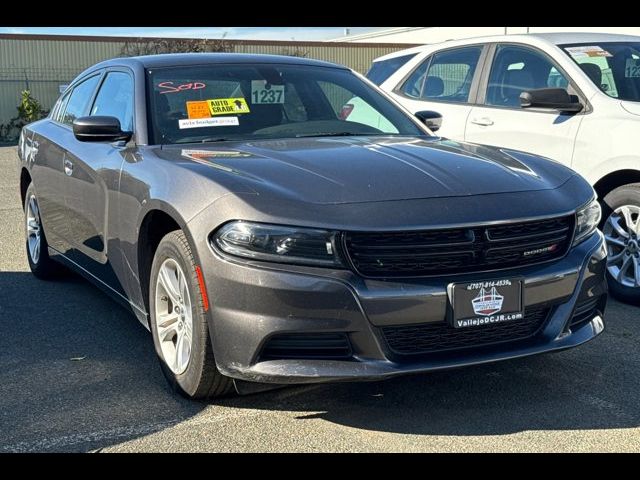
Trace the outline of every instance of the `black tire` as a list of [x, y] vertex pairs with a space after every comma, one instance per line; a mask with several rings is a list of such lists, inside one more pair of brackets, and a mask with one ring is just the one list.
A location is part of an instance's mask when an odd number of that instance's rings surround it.
[[[219, 397], [227, 395], [234, 391], [233, 381], [219, 372], [216, 365], [202, 297], [200, 293], [195, 261], [189, 244], [182, 230], [176, 230], [166, 235], [161, 241], [155, 253], [152, 265], [149, 287], [150, 323], [155, 348], [163, 373], [173, 390], [190, 399], [202, 399]], [[159, 272], [162, 265], [168, 259], [173, 259], [180, 267], [185, 276], [190, 298], [193, 323], [191, 350], [191, 356], [186, 370], [179, 374], [174, 373], [164, 360], [159, 340], [156, 319], [156, 291]]]
[[[58, 278], [61, 272], [64, 271], [64, 267], [50, 258], [48, 251], [48, 245], [44, 229], [40, 218], [39, 221], [40, 237], [39, 257], [34, 261], [29, 246], [29, 235], [27, 229], [27, 220], [29, 204], [33, 196], [37, 206], [37, 197], [33, 183], [28, 186], [25, 197], [24, 210], [25, 245], [29, 266], [31, 271], [38, 279], [49, 280]], [[38, 207], [38, 218], [40, 216]]]
[[[601, 203], [603, 208], [602, 221], [600, 227], [602, 230], [607, 220], [614, 211], [618, 208], [625, 205], [631, 205], [640, 207], [640, 183], [634, 183], [621, 186], [613, 190], [606, 195]], [[609, 290], [612, 295], [620, 301], [636, 305], [640, 305], [640, 288], [636, 288], [623, 285], [607, 271], [607, 278]]]

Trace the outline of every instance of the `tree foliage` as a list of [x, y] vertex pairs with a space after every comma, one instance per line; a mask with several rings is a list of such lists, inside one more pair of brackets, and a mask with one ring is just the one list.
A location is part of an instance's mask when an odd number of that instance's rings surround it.
[[170, 53], [213, 52], [230, 52], [233, 48], [231, 44], [223, 38], [221, 39], [192, 39], [170, 38], [137, 38], [125, 43], [121, 49], [120, 56], [137, 56]]
[[[138, 56], [169, 53], [233, 52], [234, 48], [233, 43], [223, 37], [220, 39], [192, 39], [170, 38], [136, 38], [126, 42], [121, 49], [120, 56]], [[300, 57], [308, 57], [308, 52], [301, 46], [290, 46], [282, 47], [277, 53], [281, 55]]]
[[301, 46], [295, 46], [291, 47], [282, 47], [279, 54], [282, 55], [307, 58], [306, 57], [308, 56], [308, 51], [304, 50]]

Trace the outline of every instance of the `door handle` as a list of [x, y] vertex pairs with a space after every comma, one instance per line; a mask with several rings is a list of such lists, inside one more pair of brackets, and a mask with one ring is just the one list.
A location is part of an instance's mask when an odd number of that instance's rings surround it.
[[73, 172], [73, 164], [70, 160], [65, 158], [64, 163], [64, 171], [67, 176], [72, 176]]
[[482, 117], [478, 118], [471, 118], [470, 122], [477, 125], [486, 126], [490, 126], [494, 124], [494, 123], [490, 118], [486, 117]]

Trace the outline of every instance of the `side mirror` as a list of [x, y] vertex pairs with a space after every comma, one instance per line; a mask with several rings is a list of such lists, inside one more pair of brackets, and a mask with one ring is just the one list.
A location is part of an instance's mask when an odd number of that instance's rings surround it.
[[542, 88], [522, 92], [519, 97], [521, 108], [536, 108], [557, 110], [561, 112], [567, 112], [576, 113], [581, 111], [584, 107], [579, 101], [578, 97], [574, 95], [570, 95], [564, 88]]
[[106, 116], [87, 116], [75, 119], [72, 126], [75, 137], [80, 141], [87, 142], [103, 142], [128, 141], [132, 136], [132, 132], [123, 132], [119, 121], [116, 117]]
[[442, 124], [442, 116], [440, 113], [433, 111], [420, 111], [415, 113], [415, 116], [423, 123], [432, 131], [434, 132], [440, 129]]

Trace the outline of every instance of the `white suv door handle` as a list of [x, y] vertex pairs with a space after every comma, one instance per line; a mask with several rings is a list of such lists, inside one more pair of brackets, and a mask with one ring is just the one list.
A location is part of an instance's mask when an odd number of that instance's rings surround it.
[[477, 125], [486, 126], [490, 126], [494, 124], [494, 123], [490, 118], [486, 117], [482, 117], [478, 118], [471, 118], [470, 122]]

